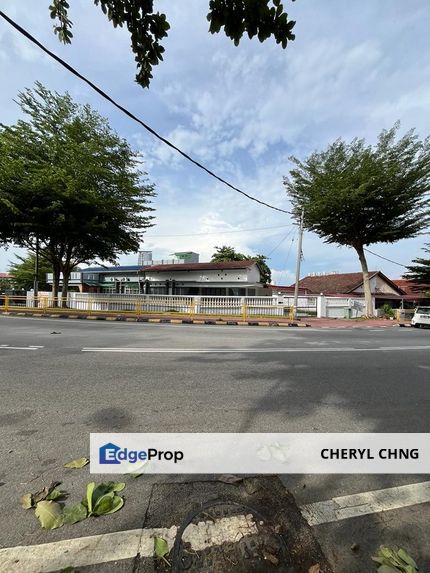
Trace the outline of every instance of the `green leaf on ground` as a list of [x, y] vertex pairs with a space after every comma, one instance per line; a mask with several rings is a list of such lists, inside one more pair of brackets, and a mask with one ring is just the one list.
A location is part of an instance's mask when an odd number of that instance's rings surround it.
[[96, 486], [95, 482], [91, 482], [87, 484], [86, 497], [86, 503], [89, 515], [90, 514], [92, 513], [93, 505], [93, 494]]
[[29, 509], [33, 507], [33, 505], [32, 494], [28, 493], [30, 494], [23, 494], [25, 495], [21, 496], [20, 501], [21, 506], [25, 509]]
[[56, 489], [53, 489], [46, 497], [45, 499], [49, 501], [53, 501], [66, 495], [66, 492], [61, 491]]
[[35, 513], [39, 520], [43, 528], [52, 530], [61, 527], [63, 524], [63, 514], [61, 506], [57, 502], [53, 501], [39, 501], [36, 506]]
[[81, 458], [76, 459], [66, 463], [62, 466], [66, 468], [79, 469], [85, 466], [89, 463], [89, 459], [85, 457], [81, 457]]
[[109, 492], [99, 498], [96, 502], [94, 506], [93, 513], [96, 515], [103, 515], [113, 513], [117, 511], [122, 507], [124, 503], [124, 499], [120, 496], [115, 495], [114, 492]]
[[74, 567], [67, 567], [62, 569], [58, 572], [61, 573], [75, 573], [75, 571]]
[[164, 560], [170, 567], [170, 563], [167, 561], [166, 557], [169, 553], [170, 552], [167, 541], [165, 539], [158, 537], [154, 537], [154, 552], [157, 558]]
[[142, 476], [144, 474], [142, 473], [130, 473], [132, 474], [128, 474], [134, 479], [136, 479]]
[[87, 508], [85, 507], [83, 503], [79, 503], [69, 506], [65, 506], [63, 510], [63, 520], [65, 524], [72, 524], [77, 523], [87, 518], [88, 514]]

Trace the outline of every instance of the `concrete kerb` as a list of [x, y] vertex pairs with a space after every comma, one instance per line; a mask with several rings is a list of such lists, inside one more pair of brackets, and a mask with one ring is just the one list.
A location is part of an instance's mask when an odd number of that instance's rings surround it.
[[16, 310], [0, 311], [0, 314], [13, 316], [47, 318], [81, 319], [85, 320], [137, 322], [161, 324], [181, 324], [215, 326], [227, 326], [272, 327], [304, 328], [308, 327], [333, 329], [344, 328], [364, 329], [369, 328], [386, 328], [411, 327], [410, 322], [392, 322], [380, 319], [371, 319], [359, 321], [342, 319], [312, 318], [303, 320], [299, 319], [293, 321], [281, 318], [277, 319], [247, 319], [223, 316], [225, 317], [210, 318], [201, 314], [193, 317], [173, 315], [137, 315], [129, 313], [125, 314], [113, 314], [93, 313], [89, 314], [77, 311], [66, 312], [62, 309], [56, 312], [51, 309], [49, 313], [36, 313], [33, 308], [26, 311]]
[[68, 314], [63, 312], [46, 314], [29, 312], [2, 311], [0, 314], [8, 316], [47, 318], [77, 319], [97, 321], [114, 321], [137, 322], [160, 324], [187, 324], [191, 325], [195, 324], [200, 325], [244, 326], [279, 327], [309, 327], [309, 324], [301, 322], [266, 320], [262, 321], [258, 320], [233, 320], [218, 318], [219, 319], [197, 318], [184, 318], [158, 317], [127, 316], [119, 314], [117, 315], [93, 315], [72, 313]]

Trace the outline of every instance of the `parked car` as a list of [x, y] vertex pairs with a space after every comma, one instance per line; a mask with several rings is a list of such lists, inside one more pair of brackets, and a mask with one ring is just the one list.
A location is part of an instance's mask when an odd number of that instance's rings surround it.
[[415, 309], [415, 312], [411, 321], [411, 326], [418, 328], [427, 326], [430, 327], [430, 306], [420, 306]]

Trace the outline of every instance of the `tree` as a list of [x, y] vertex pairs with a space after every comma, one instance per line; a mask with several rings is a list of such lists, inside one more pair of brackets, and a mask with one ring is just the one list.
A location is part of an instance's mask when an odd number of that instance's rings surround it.
[[294, 215], [298, 219], [303, 209], [305, 229], [314, 232], [328, 243], [351, 247], [356, 251], [362, 267], [367, 315], [373, 315], [367, 263], [364, 250], [367, 245], [381, 242], [388, 243], [415, 236], [429, 224], [428, 196], [430, 185], [430, 140], [419, 141], [413, 129], [399, 139], [395, 138], [400, 124], [396, 123], [393, 128], [381, 132], [375, 146], [367, 145], [363, 139], [355, 139], [349, 144], [339, 139], [322, 152], [314, 152], [303, 162], [291, 157], [295, 167], [283, 181], [292, 201]]
[[[223, 28], [225, 33], [237, 46], [245, 31], [251, 39], [256, 35], [261, 43], [273, 35], [277, 43], [285, 49], [288, 42], [296, 39], [292, 32], [295, 22], [288, 19], [280, 0], [210, 0], [207, 18], [210, 24], [208, 29], [212, 34], [217, 33]], [[159, 41], [167, 37], [170, 26], [164, 13], [154, 12], [153, 0], [94, 0], [114, 26], [126, 27], [130, 33], [131, 47], [137, 66], [136, 81], [143, 87], [148, 87], [152, 78], [152, 67], [159, 64], [163, 59], [164, 48]], [[49, 8], [51, 17], [55, 20], [54, 31], [65, 45], [72, 42], [72, 22], [68, 16], [69, 4], [67, 0], [53, 0]]]
[[[34, 279], [36, 256], [34, 253], [29, 253], [24, 257], [16, 254], [16, 260], [11, 262], [8, 270], [9, 274], [13, 277], [13, 281], [15, 288], [28, 291], [32, 289], [34, 285]], [[46, 274], [52, 272], [52, 267], [42, 253], [39, 256], [39, 264], [38, 281], [40, 290], [47, 290], [51, 288], [46, 281]]]
[[[416, 264], [407, 267], [409, 272], [403, 276], [405, 278], [412, 281], [418, 285], [423, 285], [430, 288], [430, 258], [418, 258], [411, 261]], [[430, 254], [430, 244], [427, 244], [423, 249], [423, 251]]]
[[33, 90], [28, 89], [18, 95], [18, 102], [28, 121], [20, 120], [13, 126], [0, 126], [0, 243], [12, 242], [35, 252], [37, 239], [46, 258], [52, 266], [53, 278], [53, 296], [57, 298], [60, 276], [63, 272], [63, 301], [67, 295], [68, 283], [71, 270], [81, 263], [89, 263], [98, 258], [115, 264], [118, 254], [137, 251], [142, 232], [151, 224], [149, 200], [154, 195], [153, 186], [143, 178], [144, 174], [139, 168], [140, 158], [130, 147], [126, 141], [113, 132], [107, 121], [87, 105], [81, 106], [73, 102], [69, 94], [61, 95], [37, 83]]
[[271, 282], [271, 271], [266, 262], [269, 258], [260, 254], [253, 256], [249, 256], [235, 251], [234, 247], [228, 246], [224, 246], [220, 247], [216, 246], [216, 250], [211, 259], [211, 262], [239, 261], [246, 260], [251, 260], [256, 262], [260, 270], [261, 282], [267, 284]]

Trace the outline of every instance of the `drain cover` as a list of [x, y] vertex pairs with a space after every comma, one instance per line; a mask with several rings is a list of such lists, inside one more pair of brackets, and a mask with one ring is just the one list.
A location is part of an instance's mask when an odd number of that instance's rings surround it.
[[199, 510], [189, 515], [184, 521], [178, 532], [173, 550], [172, 570], [176, 573], [225, 573], [229, 572], [242, 573], [265, 573], [269, 571], [289, 571], [287, 564], [289, 561], [285, 542], [274, 526], [255, 510], [240, 503], [225, 501], [212, 502], [202, 505]]

